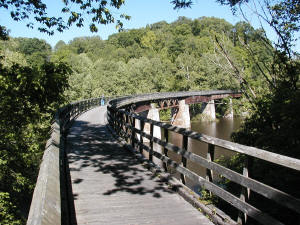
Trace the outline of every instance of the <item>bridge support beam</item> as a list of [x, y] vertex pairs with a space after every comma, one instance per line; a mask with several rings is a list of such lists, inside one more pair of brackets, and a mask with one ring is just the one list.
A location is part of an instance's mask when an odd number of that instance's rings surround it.
[[180, 100], [178, 109], [173, 109], [172, 112], [172, 122], [171, 120], [172, 125], [180, 127], [189, 129], [191, 127], [190, 116], [189, 109], [189, 105], [185, 104], [185, 100]]
[[202, 114], [205, 120], [212, 121], [216, 120], [215, 106], [214, 101], [215, 100], [210, 100], [209, 102], [205, 103], [203, 103], [203, 107], [202, 110], [203, 108]]

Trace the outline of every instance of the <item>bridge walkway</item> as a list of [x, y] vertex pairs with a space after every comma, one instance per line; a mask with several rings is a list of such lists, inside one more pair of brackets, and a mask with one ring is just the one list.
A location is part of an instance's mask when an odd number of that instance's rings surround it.
[[110, 134], [106, 126], [106, 118], [105, 120], [106, 107], [102, 106], [93, 109], [83, 114], [77, 118], [73, 125], [67, 138], [67, 147], [70, 172], [77, 224], [140, 224], [174, 224], [199, 224], [208, 225], [212, 224], [206, 217], [188, 203], [180, 196], [168, 188], [165, 183], [141, 165], [137, 159], [128, 151], [121, 147]]

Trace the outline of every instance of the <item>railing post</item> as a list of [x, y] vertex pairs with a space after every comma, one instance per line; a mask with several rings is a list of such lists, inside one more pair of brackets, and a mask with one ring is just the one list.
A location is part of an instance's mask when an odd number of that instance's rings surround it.
[[126, 128], [125, 124], [126, 122], [126, 118], [125, 113], [124, 115], [121, 111], [120, 113], [121, 128], [120, 131], [121, 129], [121, 135], [127, 142], [126, 137]]
[[113, 119], [112, 122], [113, 129], [116, 131], [116, 134], [117, 132], [116, 129], [117, 131], [117, 120], [116, 111], [113, 107], [111, 111], [113, 113], [111, 114]]
[[135, 123], [136, 119], [133, 117], [131, 117], [131, 128], [132, 126], [131, 131], [131, 144], [134, 150], [135, 146], [135, 129], [134, 131], [135, 127]]
[[[248, 156], [244, 156], [246, 157], [244, 163], [243, 172], [243, 176], [248, 177], [249, 177], [249, 169], [251, 166], [252, 159]], [[245, 202], [249, 201], [250, 195], [250, 188], [242, 187], [241, 186], [241, 190], [240, 199], [244, 202]], [[247, 220], [247, 214], [240, 211], [238, 216], [237, 223], [240, 224], [246, 224]]]
[[115, 129], [116, 133], [119, 134], [119, 122], [120, 124], [119, 119], [119, 114], [117, 110], [115, 109], [114, 113]]
[[[186, 151], [188, 150], [188, 136], [183, 135], [182, 138], [183, 138], [182, 141], [182, 150], [183, 148], [185, 152]], [[187, 160], [182, 154], [181, 159], [181, 165], [184, 167], [188, 166], [187, 165]], [[181, 180], [183, 184], [186, 184], [186, 180], [185, 175], [181, 174]]]
[[[208, 144], [207, 160], [210, 162], [214, 161], [214, 156], [215, 146], [212, 144]], [[214, 181], [213, 180], [213, 171], [209, 169], [206, 169], [206, 180], [210, 182]]]
[[151, 135], [150, 144], [149, 158], [149, 162], [150, 160], [152, 163], [153, 159], [153, 139], [152, 141], [153, 135], [154, 126], [151, 122], [150, 127], [150, 137]]
[[124, 138], [126, 141], [127, 143], [128, 141], [128, 134], [127, 133], [128, 129], [126, 125], [127, 125], [128, 120], [126, 119], [128, 119], [126, 114], [124, 112], [122, 115], [123, 128]]
[[[164, 128], [164, 138], [166, 143], [168, 143], [169, 138], [169, 134], [167, 129]], [[164, 154], [167, 158], [168, 156], [168, 149], [164, 147]], [[167, 163], [164, 162], [163, 165], [165, 171], [167, 172]]]
[[126, 142], [130, 141], [129, 140], [129, 136], [128, 134], [129, 128], [127, 127], [129, 120], [129, 116], [126, 114], [124, 114], [123, 119], [125, 115], [125, 121], [124, 125], [125, 137]]
[[122, 121], [123, 123], [122, 118], [122, 114], [119, 112], [117, 112], [118, 124], [118, 126], [117, 131], [119, 136], [122, 136]]
[[120, 135], [120, 124], [119, 117], [119, 113], [116, 109], [115, 114], [115, 122], [116, 126], [115, 124], [115, 130], [118, 135]]
[[[143, 154], [143, 137], [141, 133], [140, 138], [140, 148], [139, 149], [141, 154]], [[144, 128], [145, 122], [140, 120], [140, 129], [142, 133], [144, 130]]]

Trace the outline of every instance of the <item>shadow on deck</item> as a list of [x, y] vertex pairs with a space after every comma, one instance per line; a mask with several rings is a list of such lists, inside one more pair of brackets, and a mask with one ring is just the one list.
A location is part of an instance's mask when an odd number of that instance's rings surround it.
[[79, 117], [70, 130], [67, 140], [68, 159], [71, 179], [77, 223], [80, 224], [210, 224], [209, 220], [186, 202], [172, 190], [168, 186], [165, 179], [158, 177], [142, 166], [138, 160], [128, 151], [122, 148], [113, 138], [109, 132], [104, 122], [104, 118], [105, 112], [96, 108], [86, 113]]

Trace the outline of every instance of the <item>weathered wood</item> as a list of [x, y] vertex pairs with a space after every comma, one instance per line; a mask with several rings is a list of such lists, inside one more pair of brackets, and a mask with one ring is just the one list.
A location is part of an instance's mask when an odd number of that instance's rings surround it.
[[[208, 162], [210, 162], [214, 160], [214, 154], [215, 146], [210, 144], [208, 144], [207, 159]], [[213, 170], [209, 169], [206, 169], [206, 180], [210, 182], [213, 182]], [[212, 194], [210, 191], [210, 196], [212, 196]]]
[[[135, 133], [134, 129], [131, 129], [132, 134], [131, 137], [131, 143], [133, 148], [135, 148]], [[134, 127], [135, 127], [136, 119], [134, 118], [132, 118], [131, 122], [131, 126]]]
[[242, 175], [218, 164], [213, 162], [211, 162], [204, 158], [191, 152], [187, 152], [177, 146], [170, 143], [165, 142], [157, 138], [153, 137], [137, 129], [134, 131], [140, 134], [140, 135], [150, 139], [152, 138], [154, 142], [159, 144], [165, 148], [178, 154], [183, 156], [188, 159], [210, 170], [212, 170], [230, 180], [260, 194], [269, 199], [273, 200], [279, 204], [299, 213], [300, 213], [300, 200], [295, 198], [292, 196], [272, 187], [250, 178]]
[[[164, 138], [166, 143], [168, 143], [169, 139], [169, 134], [167, 129], [164, 129]], [[164, 150], [164, 155], [167, 156], [168, 156], [168, 149], [164, 147], [163, 152]], [[167, 166], [168, 165], [164, 162], [163, 166], [165, 171], [167, 172], [168, 171]]]
[[[196, 182], [202, 187], [210, 191], [218, 196], [238, 209], [255, 219], [259, 222], [263, 224], [270, 225], [268, 224], [280, 225], [284, 225], [281, 222], [271, 217], [267, 214], [264, 213], [260, 210], [239, 199], [239, 198], [235, 196], [213, 183], [208, 181], [200, 176], [179, 164], [175, 162], [169, 158], [157, 152], [153, 152], [153, 155], [158, 158], [159, 158], [170, 165], [171, 166], [178, 172], [185, 175], [187, 177]], [[150, 150], [149, 147], [144, 145], [143, 148], [148, 151]]]
[[[169, 183], [172, 187], [176, 187], [177, 191], [183, 198], [200, 211], [203, 211], [206, 215], [210, 217], [210, 219], [214, 224], [225, 225], [236, 225], [238, 224], [234, 221], [227, 215], [223, 212], [216, 208], [211, 205], [205, 205], [200, 201], [199, 200], [199, 196], [189, 188], [186, 186], [182, 187], [182, 183], [175, 179], [167, 173], [162, 173], [155, 165], [151, 165], [151, 163], [150, 163], [146, 166], [149, 166], [149, 168], [152, 172], [156, 174], [158, 172], [163, 178], [168, 180], [168, 185]], [[120, 138], [117, 139], [128, 149], [133, 153], [136, 155], [136, 156], [141, 162], [145, 162], [145, 158], [135, 149], [131, 148], [133, 147], [127, 143]], [[149, 147], [147, 145], [145, 151], [150, 151]]]
[[[128, 115], [124, 115], [125, 117], [125, 123], [128, 124], [129, 122], [129, 116]], [[130, 128], [125, 127], [125, 133], [127, 134], [129, 129]], [[127, 140], [126, 138], [127, 142], [129, 141], [128, 137]]]
[[[248, 188], [242, 187], [241, 191], [240, 198], [242, 201], [247, 202], [249, 200], [250, 194], [250, 188]], [[247, 220], [247, 214], [242, 212], [239, 212], [238, 218], [237, 222], [240, 224], [246, 224]], [[249, 157], [246, 157], [243, 168], [243, 176], [248, 177], [249, 177], [249, 168], [248, 170], [249, 162]]]
[[[214, 145], [210, 144], [208, 145], [207, 160], [208, 162], [212, 162], [214, 159], [214, 149], [215, 149]], [[213, 181], [213, 170], [209, 169], [207, 169], [206, 172], [206, 179], [211, 182]]]
[[[150, 145], [149, 160], [151, 162], [153, 162], [153, 141], [154, 140], [150, 139]], [[152, 124], [150, 124], [150, 136], [153, 137], [153, 135], [154, 125]]]
[[[140, 128], [142, 132], [144, 131], [144, 127], [145, 125], [144, 121], [141, 121], [140, 119]], [[143, 137], [144, 136], [140, 135], [140, 143], [144, 144], [143, 143]], [[139, 147], [141, 148], [139, 149], [141, 154], [143, 154], [143, 147]], [[140, 130], [134, 128], [132, 129], [136, 131], [135, 132]]]
[[[226, 201], [242, 212], [239, 218], [239, 222], [245, 222], [248, 216], [252, 217], [256, 220], [264, 224], [280, 224], [280, 222], [274, 219], [247, 203], [251, 191], [254, 191], [261, 195], [278, 203], [283, 206], [288, 208], [300, 214], [300, 200], [290, 195], [253, 179], [249, 178], [247, 165], [244, 168], [242, 175], [213, 162], [213, 150], [215, 146], [245, 155], [247, 158], [252, 157], [256, 158], [299, 171], [300, 171], [300, 160], [267, 151], [253, 147], [246, 146], [201, 134], [165, 123], [149, 119], [119, 108], [123, 107], [128, 108], [130, 104], [137, 103], [141, 105], [149, 104], [152, 102], [159, 102], [160, 107], [169, 107], [169, 101], [186, 99], [190, 102], [200, 100], [204, 100], [220, 98], [226, 95], [231, 95], [237, 97], [236, 93], [222, 91], [218, 92], [203, 92], [196, 94], [198, 92], [180, 93], [149, 94], [123, 98], [112, 103], [113, 107], [119, 112], [153, 125], [163, 128], [166, 132], [171, 131], [182, 135], [187, 138], [191, 138], [208, 144], [209, 150], [206, 159], [202, 157], [186, 151], [188, 149], [183, 144], [180, 148], [169, 143], [167, 139], [163, 141], [135, 128], [135, 132], [140, 134], [140, 136], [149, 139], [152, 144], [157, 143], [164, 147], [164, 155], [153, 151], [153, 149], [146, 146], [142, 143], [138, 143], [139, 147], [148, 151], [156, 157], [162, 159], [165, 170], [170, 162], [165, 150], [170, 150], [178, 154], [182, 157], [181, 163], [171, 163], [180, 174], [184, 184], [185, 180], [185, 176], [198, 183], [203, 187]], [[234, 182], [243, 186], [240, 198], [233, 195], [212, 183], [213, 177], [213, 171]], [[206, 178], [200, 177], [186, 168], [186, 160], [188, 159], [207, 168]], [[128, 123], [124, 126], [130, 126]]]
[[[151, 123], [162, 128], [187, 136], [193, 139], [197, 140], [220, 147], [224, 148], [228, 150], [247, 155], [251, 156], [283, 166], [300, 171], [300, 160], [286, 156], [274, 153], [260, 149], [239, 144], [202, 134], [182, 128], [177, 127], [169, 124], [148, 119], [140, 116], [136, 114], [130, 113], [134, 117], [144, 121], [144, 122]], [[123, 111], [123, 113], [129, 113], [127, 112]]]
[[[188, 137], [186, 136], [182, 136], [182, 147], [183, 151], [187, 151], [188, 149]], [[181, 156], [181, 164], [183, 167], [187, 167], [187, 160], [182, 154]], [[186, 184], [186, 179], [184, 174], [181, 174], [181, 180], [183, 184]]]
[[[194, 224], [213, 225], [207, 218], [168, 187], [160, 178], [153, 175], [148, 169], [143, 167], [134, 155], [122, 148], [109, 134], [105, 125], [101, 120], [103, 113], [98, 109], [89, 111], [78, 118], [71, 129], [68, 139], [68, 145], [70, 166], [77, 221], [78, 224], [175, 224], [179, 225], [184, 224]], [[82, 124], [82, 121], [87, 122]]]
[[[69, 127], [75, 117], [83, 112], [83, 106], [90, 100], [85, 100], [78, 102], [72, 103], [58, 109], [55, 115], [55, 120], [51, 128], [51, 137], [47, 142], [41, 165], [34, 192], [27, 221], [27, 225], [44, 225], [60, 224], [61, 222], [68, 223], [69, 205], [64, 199], [67, 199], [67, 195], [66, 191], [60, 189], [65, 189], [64, 173], [63, 169], [65, 168], [63, 156], [65, 155], [64, 149], [63, 136]], [[97, 104], [89, 104], [90, 109]]]

